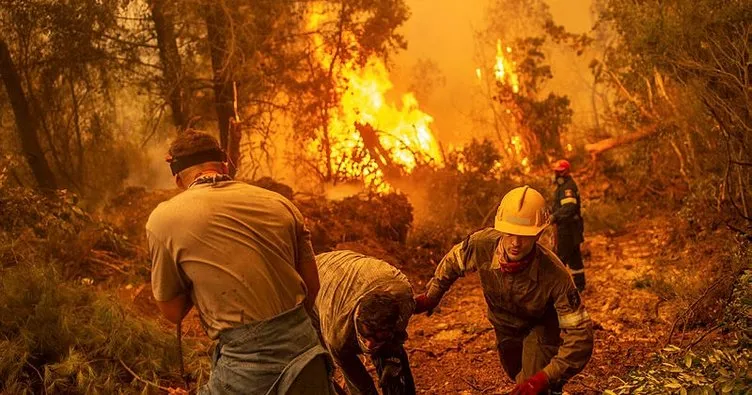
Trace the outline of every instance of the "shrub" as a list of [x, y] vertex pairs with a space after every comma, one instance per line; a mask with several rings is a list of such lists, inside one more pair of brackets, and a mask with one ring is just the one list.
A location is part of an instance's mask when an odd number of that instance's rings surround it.
[[[15, 266], [1, 272], [0, 297], [0, 349], [4, 350], [0, 359], [0, 389], [9, 393], [40, 393], [42, 388], [51, 393], [138, 393], [147, 385], [128, 372], [126, 366], [143, 379], [158, 383], [179, 383], [178, 366], [178, 352], [175, 337], [158, 327], [156, 323], [144, 320], [121, 306], [115, 296], [97, 293], [89, 287], [64, 281], [57, 264], [38, 262], [34, 265], [26, 264]], [[185, 348], [186, 360], [192, 363], [186, 368], [194, 376], [201, 376], [208, 368], [205, 358], [197, 358], [189, 348]]]
[[[752, 388], [752, 347], [752, 264], [748, 242], [742, 242], [733, 253], [729, 265], [737, 269], [730, 300], [716, 324], [703, 332], [685, 349], [672, 345], [667, 346], [655, 354], [651, 363], [632, 372], [625, 378], [614, 388], [605, 391], [604, 394], [655, 394], [659, 393], [702, 394], [728, 393], [741, 394]], [[691, 350], [710, 333], [720, 329], [727, 334], [719, 341], [715, 341], [712, 347], [698, 351]]]
[[702, 354], [696, 354], [691, 351], [685, 351], [675, 346], [668, 346], [655, 355], [651, 368], [632, 372], [626, 380], [620, 380], [622, 384], [611, 390], [605, 390], [604, 394], [612, 395], [617, 394], [650, 394], [667, 393], [690, 394], [741, 393], [752, 386], [752, 379], [749, 375], [750, 363], [752, 352], [747, 348], [717, 348]]
[[378, 240], [384, 242], [391, 242], [402, 244], [406, 241], [408, 231], [413, 224], [412, 207], [404, 195], [392, 193], [383, 195], [369, 194], [352, 196], [344, 199], [331, 201], [321, 197], [316, 197], [295, 202], [305, 217], [312, 234], [314, 249], [318, 252], [333, 250], [339, 243], [366, 240]]
[[[126, 393], [155, 392], [157, 386], [178, 383], [178, 350], [174, 335], [165, 331], [155, 322], [145, 320], [123, 306], [115, 295], [96, 291], [91, 285], [90, 273], [102, 278], [110, 278], [108, 266], [92, 265], [90, 261], [93, 248], [123, 262], [124, 272], [138, 266], [138, 261], [127, 260], [134, 255], [133, 246], [112, 226], [94, 220], [78, 206], [76, 196], [63, 191], [48, 196], [24, 188], [5, 188], [0, 185], [0, 351], [0, 393]], [[208, 370], [206, 358], [195, 358], [196, 352], [185, 348], [188, 371], [199, 378]]]

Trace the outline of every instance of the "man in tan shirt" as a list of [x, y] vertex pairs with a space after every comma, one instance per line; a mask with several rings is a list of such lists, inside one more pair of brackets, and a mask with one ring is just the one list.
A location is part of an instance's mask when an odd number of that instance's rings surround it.
[[517, 395], [554, 394], [560, 393], [565, 382], [583, 369], [591, 357], [593, 346], [593, 333], [592, 324], [568, 271], [554, 254], [537, 243], [540, 234], [547, 225], [544, 197], [533, 189], [526, 186], [511, 190], [503, 199], [497, 213], [495, 227], [475, 232], [463, 242], [453, 247], [439, 264], [425, 294], [417, 295], [415, 313], [429, 312], [436, 307], [444, 294], [458, 278], [475, 271], [479, 272], [482, 288], [488, 308], [487, 316], [495, 330], [498, 350], [503, 368], [512, 380], [518, 382], [511, 394]]
[[328, 359], [305, 309], [311, 309], [319, 288], [318, 275], [309, 233], [297, 208], [281, 195], [230, 179], [218, 142], [208, 134], [186, 130], [170, 146], [168, 160], [177, 184], [184, 192], [158, 206], [151, 214], [146, 227], [152, 261], [152, 284], [154, 296], [161, 311], [171, 322], [178, 323], [193, 306], [197, 307], [203, 326], [210, 338], [218, 341], [208, 384], [201, 389], [202, 393], [267, 394], [329, 393]]

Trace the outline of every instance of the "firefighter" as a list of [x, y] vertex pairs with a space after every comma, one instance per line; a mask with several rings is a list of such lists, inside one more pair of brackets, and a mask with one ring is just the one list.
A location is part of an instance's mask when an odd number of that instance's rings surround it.
[[556, 225], [556, 253], [563, 263], [569, 268], [576, 286], [580, 292], [584, 291], [586, 285], [583, 261], [580, 248], [580, 244], [584, 241], [583, 232], [584, 228], [581, 213], [581, 200], [577, 186], [570, 174], [570, 163], [565, 160], [559, 160], [554, 164], [555, 181], [556, 187], [551, 218], [551, 223]]
[[406, 352], [402, 346], [407, 337], [406, 328], [415, 307], [412, 288], [406, 276], [385, 261], [344, 250], [320, 254], [316, 256], [321, 286], [316, 302], [316, 312], [323, 341], [337, 365], [341, 369], [350, 394], [378, 395], [374, 382], [358, 356], [362, 354], [368, 355], [376, 368], [380, 387], [384, 395], [415, 395], [415, 388]]
[[158, 308], [167, 319], [178, 325], [193, 306], [197, 308], [203, 327], [211, 339], [217, 341], [212, 361], [212, 370], [207, 384], [198, 391], [204, 394], [330, 394], [329, 355], [321, 345], [309, 315], [319, 288], [319, 281], [309, 232], [298, 209], [289, 201], [276, 193], [233, 180], [228, 174], [225, 156], [214, 137], [198, 131], [185, 131], [170, 145], [168, 161], [177, 186], [184, 191], [160, 205], [150, 214], [146, 227], [152, 265], [152, 289]]
[[416, 314], [432, 311], [457, 279], [470, 272], [479, 272], [487, 308], [487, 316], [495, 331], [498, 351], [503, 369], [516, 384], [512, 393], [520, 395], [559, 393], [567, 380], [581, 371], [592, 356], [593, 334], [592, 324], [569, 273], [555, 254], [538, 244], [538, 240], [547, 223], [545, 201], [542, 194], [527, 186], [514, 189], [504, 196], [497, 211], [494, 228], [487, 228], [471, 234], [465, 241], [454, 246], [439, 263], [425, 293], [416, 296]]

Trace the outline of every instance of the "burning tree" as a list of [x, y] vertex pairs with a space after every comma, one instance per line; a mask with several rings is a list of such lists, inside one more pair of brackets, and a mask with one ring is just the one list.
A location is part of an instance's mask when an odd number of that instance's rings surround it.
[[[573, 149], [570, 145], [562, 146], [562, 136], [571, 124], [573, 114], [568, 96], [551, 92], [547, 85], [554, 76], [546, 53], [560, 48], [580, 56], [592, 40], [585, 35], [572, 34], [554, 23], [548, 5], [543, 0], [493, 0], [489, 9], [488, 27], [483, 31], [478, 33], [477, 38], [480, 47], [481, 67], [475, 71], [490, 107], [493, 116], [492, 125], [501, 144], [501, 151], [507, 164], [519, 164], [525, 173], [533, 166], [548, 163], [553, 159], [564, 156]], [[486, 52], [495, 42], [495, 53], [490, 56]]]
[[[573, 115], [568, 97], [551, 92], [544, 94], [545, 83], [553, 77], [551, 67], [544, 62], [546, 58], [542, 48], [546, 40], [544, 37], [529, 37], [516, 41], [514, 51], [511, 46], [503, 47], [500, 39], [497, 43], [496, 56], [493, 68], [486, 78], [493, 81], [494, 92], [492, 96], [498, 138], [502, 141], [507, 157], [519, 162], [526, 172], [533, 165], [539, 165], [550, 162], [551, 158], [562, 156], [564, 152], [560, 138], [570, 123]], [[475, 71], [479, 79], [483, 82], [484, 74], [480, 68]]]
[[441, 162], [440, 148], [430, 129], [433, 118], [421, 110], [414, 95], [409, 93], [402, 96], [400, 105], [390, 103], [386, 96], [393, 86], [385, 62], [389, 49], [405, 47], [402, 38], [393, 32], [407, 17], [407, 10], [401, 1], [367, 3], [360, 10], [346, 4], [313, 3], [307, 15], [308, 49], [307, 68], [299, 81], [306, 89], [299, 99], [300, 111], [296, 116], [296, 129], [306, 131], [296, 136], [304, 147], [302, 157], [321, 181], [334, 183], [358, 179], [379, 190], [389, 189], [384, 179], [412, 171], [418, 163]]

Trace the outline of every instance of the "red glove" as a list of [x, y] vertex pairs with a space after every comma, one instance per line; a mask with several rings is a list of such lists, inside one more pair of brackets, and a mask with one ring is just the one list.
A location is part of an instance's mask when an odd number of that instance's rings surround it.
[[541, 371], [526, 380], [522, 383], [515, 386], [510, 395], [537, 395], [541, 393], [549, 388], [549, 379], [545, 372]]
[[415, 304], [415, 308], [413, 314], [421, 314], [427, 312], [428, 317], [433, 313], [433, 309], [438, 305], [438, 302], [433, 300], [433, 299], [428, 297], [427, 293], [423, 293], [418, 295], [414, 297]]

